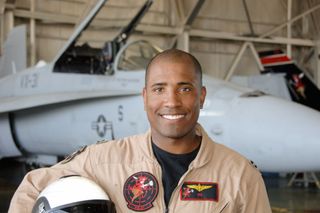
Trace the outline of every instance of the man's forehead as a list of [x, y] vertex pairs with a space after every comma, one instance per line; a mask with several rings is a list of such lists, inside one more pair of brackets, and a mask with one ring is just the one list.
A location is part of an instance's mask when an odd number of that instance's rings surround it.
[[196, 73], [192, 66], [184, 63], [173, 62], [169, 64], [164, 62], [160, 62], [160, 63], [156, 65], [149, 70], [148, 79], [148, 81], [156, 81], [160, 78], [163, 80], [169, 80], [169, 79], [173, 80], [177, 80], [182, 78], [185, 79], [195, 79], [196, 77]]
[[147, 80], [146, 84], [151, 87], [161, 85], [163, 86], [168, 85], [192, 85], [197, 86], [195, 85], [199, 84], [199, 79], [196, 75], [195, 71], [184, 64], [183, 66], [187, 66], [177, 69], [170, 69], [164, 68], [160, 66], [154, 67], [149, 74]]
[[169, 55], [161, 55], [157, 57], [152, 61], [151, 66], [156, 65], [160, 63], [184, 63], [193, 64], [191, 57], [185, 54], [176, 55], [172, 55], [168, 54]]
[[[195, 68], [191, 60], [185, 60], [178, 58], [177, 59], [171, 58], [164, 58], [166, 59], [161, 59], [154, 61], [153, 62], [149, 67], [148, 74], [157, 73], [157, 74], [161, 74], [161, 72], [168, 74], [168, 71], [170, 75], [172, 71], [172, 74], [175, 74], [176, 69], [173, 67], [175, 66], [179, 68], [184, 67], [184, 69], [180, 69], [184, 72], [191, 75], [196, 74]], [[168, 69], [169, 66], [172, 69]]]
[[159, 54], [153, 58], [147, 67], [145, 78], [146, 81], [145, 84], [148, 84], [152, 82], [157, 78], [162, 76], [173, 77], [177, 77], [176, 72], [180, 71], [180, 74], [184, 75], [185, 74], [191, 77], [195, 82], [199, 82], [202, 86], [201, 77], [201, 67], [199, 67], [196, 60], [190, 55], [184, 52], [177, 50], [169, 50]]

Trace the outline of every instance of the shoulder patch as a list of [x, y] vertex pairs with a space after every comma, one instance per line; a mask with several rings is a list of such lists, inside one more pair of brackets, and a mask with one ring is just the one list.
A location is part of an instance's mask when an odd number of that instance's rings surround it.
[[62, 161], [61, 160], [61, 164], [65, 164], [69, 162], [74, 159], [77, 155], [81, 154], [87, 147], [88, 146], [82, 146], [81, 148], [69, 155]]

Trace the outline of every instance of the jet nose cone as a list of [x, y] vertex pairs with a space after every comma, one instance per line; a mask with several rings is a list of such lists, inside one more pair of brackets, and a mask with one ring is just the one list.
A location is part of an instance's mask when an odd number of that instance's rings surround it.
[[257, 97], [238, 97], [228, 100], [218, 99], [214, 97], [209, 98], [210, 103], [207, 109], [203, 111], [200, 121], [213, 139], [239, 152], [257, 164], [260, 170], [265, 171], [279, 172], [302, 171], [314, 171], [320, 169], [320, 158], [317, 156], [320, 149], [320, 112], [296, 103], [280, 99], [272, 96], [264, 95]]
[[[274, 170], [283, 171], [312, 171], [320, 169], [320, 158], [317, 157], [320, 146], [320, 113], [312, 109], [296, 103], [280, 99], [270, 96], [264, 96], [251, 100], [243, 100], [239, 107], [242, 111], [245, 126], [251, 126], [251, 132], [249, 129], [244, 132], [256, 138], [250, 145], [258, 148], [252, 149], [250, 155], [257, 157], [257, 163], [260, 162], [265, 171], [270, 171]], [[249, 105], [247, 110], [243, 109], [245, 105]], [[257, 143], [262, 146], [257, 145]]]

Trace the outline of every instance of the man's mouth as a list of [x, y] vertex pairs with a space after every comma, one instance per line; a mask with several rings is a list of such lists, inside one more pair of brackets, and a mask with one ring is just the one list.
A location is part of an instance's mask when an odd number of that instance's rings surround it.
[[169, 120], [175, 120], [180, 119], [186, 116], [184, 114], [180, 114], [174, 115], [163, 114], [163, 115], [160, 116], [162, 117]]

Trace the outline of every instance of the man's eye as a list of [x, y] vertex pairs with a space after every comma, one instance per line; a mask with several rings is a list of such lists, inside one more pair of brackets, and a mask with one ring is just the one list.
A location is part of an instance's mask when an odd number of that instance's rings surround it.
[[188, 92], [192, 91], [192, 88], [188, 87], [184, 87], [180, 89], [180, 90], [184, 92]]
[[159, 93], [163, 91], [163, 88], [159, 87], [160, 88], [155, 88], [151, 91], [158, 93]]

